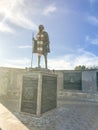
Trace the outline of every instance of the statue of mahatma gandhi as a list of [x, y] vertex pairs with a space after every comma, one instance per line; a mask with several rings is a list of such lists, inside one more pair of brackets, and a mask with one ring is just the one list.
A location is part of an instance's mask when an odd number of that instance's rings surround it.
[[45, 67], [47, 70], [47, 55], [50, 51], [50, 49], [49, 42], [50, 44], [49, 39], [48, 33], [44, 30], [44, 26], [43, 25], [39, 25], [39, 30], [37, 34], [36, 39], [33, 37], [34, 44], [33, 49], [33, 53], [37, 53], [38, 55], [38, 68], [42, 67], [40, 65], [40, 61], [42, 54], [44, 56], [45, 62]]

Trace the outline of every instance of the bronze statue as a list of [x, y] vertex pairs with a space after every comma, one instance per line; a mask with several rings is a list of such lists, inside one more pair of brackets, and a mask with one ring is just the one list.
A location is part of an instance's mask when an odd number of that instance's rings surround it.
[[36, 39], [33, 37], [34, 44], [33, 49], [33, 53], [37, 53], [38, 55], [38, 67], [40, 68], [41, 67], [40, 65], [40, 61], [42, 54], [44, 56], [45, 62], [45, 67], [47, 70], [47, 55], [50, 51], [50, 48], [49, 43], [50, 45], [48, 33], [44, 30], [44, 26], [43, 25], [39, 25], [39, 32], [37, 34]]

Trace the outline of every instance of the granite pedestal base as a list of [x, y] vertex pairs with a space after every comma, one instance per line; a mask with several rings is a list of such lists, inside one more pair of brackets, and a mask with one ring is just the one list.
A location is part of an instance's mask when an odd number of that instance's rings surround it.
[[38, 116], [39, 116], [44, 113], [53, 109], [56, 108], [57, 104], [57, 75], [54, 74], [49, 72], [38, 72], [35, 71], [31, 73], [29, 72], [27, 72], [24, 76], [23, 74], [22, 81], [21, 100], [21, 104], [20, 106], [21, 112], [23, 112], [37, 115]]

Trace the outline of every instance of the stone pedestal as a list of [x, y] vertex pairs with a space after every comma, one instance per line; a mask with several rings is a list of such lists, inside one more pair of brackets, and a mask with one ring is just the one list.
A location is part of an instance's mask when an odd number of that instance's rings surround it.
[[48, 72], [32, 71], [34, 72], [27, 72], [27, 73], [23, 75], [22, 79], [22, 83], [21, 98], [21, 102], [20, 106], [21, 112], [23, 112], [33, 114], [39, 116], [44, 113], [55, 108], [56, 108], [57, 104], [57, 76], [55, 74]]

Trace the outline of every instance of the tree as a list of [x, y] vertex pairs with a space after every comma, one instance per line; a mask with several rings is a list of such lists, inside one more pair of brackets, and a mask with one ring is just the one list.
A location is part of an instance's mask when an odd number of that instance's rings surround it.
[[87, 67], [84, 65], [80, 65], [78, 66], [77, 66], [73, 69], [76, 70], [98, 70], [98, 66], [91, 66]]
[[85, 65], [80, 65], [78, 66], [77, 66], [73, 69], [78, 70], [86, 70], [87, 69]]

